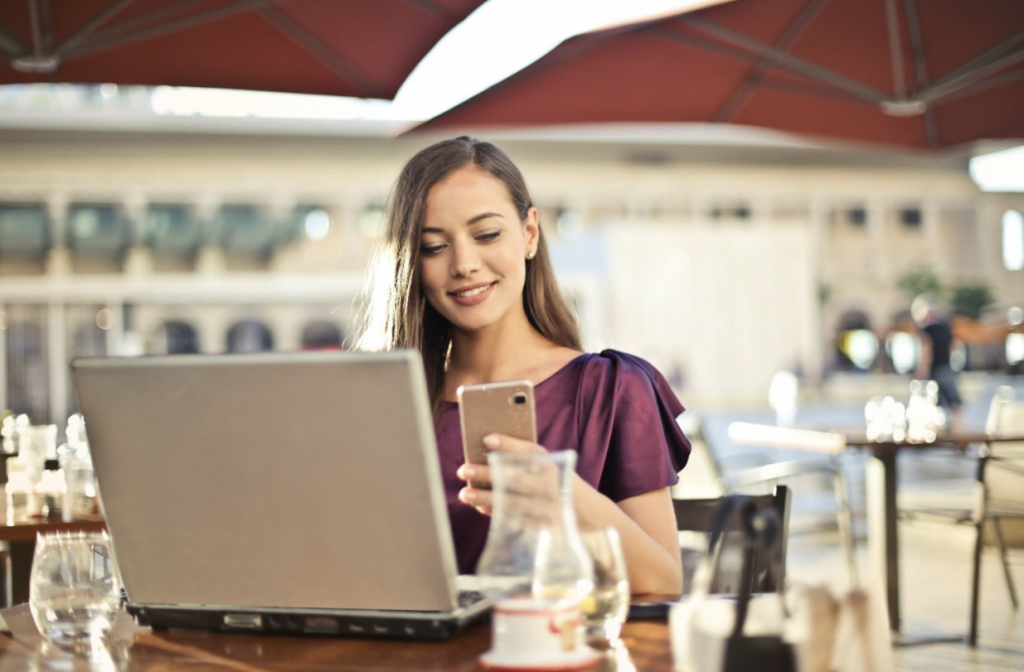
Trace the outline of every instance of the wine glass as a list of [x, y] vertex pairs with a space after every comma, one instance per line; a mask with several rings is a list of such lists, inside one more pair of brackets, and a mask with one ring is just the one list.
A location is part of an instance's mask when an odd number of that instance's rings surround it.
[[108, 535], [104, 533], [62, 533], [38, 535], [31, 574], [29, 606], [40, 635], [57, 648], [77, 652], [88, 651], [110, 630], [120, 606], [120, 581]]
[[610, 527], [581, 533], [583, 542], [593, 561], [593, 589], [580, 605], [588, 643], [595, 645], [614, 645], [618, 640], [629, 609], [630, 591], [627, 572], [619, 535], [615, 528]]

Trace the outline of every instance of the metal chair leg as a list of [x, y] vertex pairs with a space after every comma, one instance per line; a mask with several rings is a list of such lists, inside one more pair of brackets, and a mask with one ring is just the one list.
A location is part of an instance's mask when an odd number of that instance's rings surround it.
[[859, 588], [859, 575], [856, 562], [852, 511], [850, 505], [846, 480], [840, 465], [836, 465], [833, 477], [833, 485], [837, 511], [837, 523], [846, 559], [850, 584], [853, 589]]
[[999, 518], [991, 518], [994, 530], [994, 535], [1000, 556], [1007, 586], [1013, 608], [1017, 610], [1019, 607], [1018, 599], [1010, 568], [1006, 546], [1003, 537]]
[[968, 637], [968, 643], [972, 648], [977, 646], [980, 582], [981, 560], [983, 544], [983, 535], [984, 519], [981, 519], [976, 522], [976, 539], [973, 557], [973, 570], [971, 596], [970, 627]]
[[10, 547], [8, 543], [2, 542], [0, 545], [0, 556], [2, 556], [2, 572], [3, 588], [4, 592], [3, 599], [4, 607], [9, 608], [13, 606], [13, 586], [11, 560]]
[[968, 643], [972, 648], [977, 646], [980, 587], [981, 556], [983, 548], [984, 526], [987, 516], [988, 493], [984, 477], [988, 460], [988, 454], [987, 447], [983, 447], [979, 459], [977, 467], [975, 490], [976, 501], [973, 519], [976, 530], [976, 537], [973, 558], [973, 568], [971, 596], [970, 626], [968, 636]]

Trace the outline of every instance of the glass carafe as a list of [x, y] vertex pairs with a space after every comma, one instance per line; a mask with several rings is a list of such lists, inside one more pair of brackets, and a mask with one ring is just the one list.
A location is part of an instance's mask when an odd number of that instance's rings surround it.
[[488, 457], [494, 494], [491, 527], [477, 571], [485, 590], [500, 598], [531, 596], [536, 599], [580, 602], [592, 588], [593, 566], [579, 533], [572, 503], [571, 485], [577, 456], [572, 450], [552, 453], [491, 453]]

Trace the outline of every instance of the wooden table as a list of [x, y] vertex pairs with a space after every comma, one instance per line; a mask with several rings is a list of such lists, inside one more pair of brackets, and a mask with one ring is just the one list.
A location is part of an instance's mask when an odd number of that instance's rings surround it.
[[90, 517], [69, 522], [40, 520], [35, 520], [28, 522], [9, 524], [4, 523], [0, 524], [0, 542], [14, 542], [35, 541], [37, 534], [43, 533], [70, 532], [100, 532], [106, 529], [105, 519], [98, 517]]
[[[306, 670], [321, 670], [409, 672], [437, 671], [454, 672], [479, 670], [477, 659], [490, 645], [490, 624], [477, 625], [451, 639], [441, 642], [400, 642], [396, 641], [186, 632], [153, 632], [148, 628], [139, 627], [125, 614], [121, 614], [108, 646], [95, 654], [92, 661], [46, 647], [36, 630], [27, 605], [0, 611], [10, 630], [10, 635], [0, 635], [0, 668], [7, 670], [61, 671], [98, 669], [164, 672], [182, 669], [190, 672], [223, 671], [246, 672]], [[627, 622], [623, 634], [624, 647], [604, 652], [595, 670], [606, 672], [671, 672], [673, 668], [667, 623], [654, 621]]]
[[749, 445], [761, 445], [829, 454], [837, 454], [849, 449], [864, 449], [870, 454], [866, 467], [866, 501], [868, 524], [869, 578], [881, 582], [886, 597], [891, 628], [898, 644], [906, 644], [959, 640], [965, 637], [931, 637], [917, 639], [901, 635], [900, 583], [897, 513], [897, 490], [898, 484], [897, 455], [902, 450], [922, 451], [953, 448], [964, 452], [971, 445], [1007, 442], [1024, 442], [1024, 436], [993, 436], [979, 432], [947, 432], [930, 442], [912, 442], [908, 440], [870, 440], [864, 430], [824, 431], [820, 429], [794, 429], [747, 423], [733, 423], [729, 430], [729, 436], [734, 442]]

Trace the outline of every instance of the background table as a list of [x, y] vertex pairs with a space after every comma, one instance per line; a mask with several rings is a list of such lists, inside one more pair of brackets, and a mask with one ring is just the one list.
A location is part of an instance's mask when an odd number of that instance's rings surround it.
[[925, 451], [941, 449], [965, 450], [972, 445], [1008, 442], [1024, 442], [1024, 436], [992, 436], [982, 432], [946, 432], [930, 442], [912, 442], [906, 439], [898, 441], [890, 439], [880, 441], [870, 440], [864, 430], [829, 429], [813, 427], [795, 429], [749, 423], [733, 423], [728, 434], [735, 443], [801, 450], [835, 455], [849, 449], [865, 449], [869, 456], [866, 468], [866, 505], [867, 509], [869, 564], [867, 579], [881, 582], [887, 604], [891, 627], [897, 644], [910, 644], [941, 641], [962, 640], [963, 636], [913, 638], [901, 633], [900, 576], [897, 508], [898, 468], [897, 456], [900, 451]]
[[870, 441], [863, 431], [845, 432], [847, 446], [864, 448], [871, 454], [867, 464], [866, 483], [870, 575], [883, 583], [892, 630], [899, 635], [895, 642], [902, 645], [964, 639], [963, 635], [914, 638], [901, 632], [900, 581], [897, 506], [898, 472], [897, 456], [900, 451], [913, 450], [956, 449], [964, 452], [971, 445], [1024, 441], [1024, 436], [993, 436], [980, 432], [947, 432], [932, 442], [914, 443], [907, 440]]
[[[441, 642], [402, 642], [378, 640], [187, 632], [154, 632], [136, 625], [123, 613], [111, 637], [112, 643], [92, 662], [46, 647], [37, 632], [27, 605], [0, 612], [11, 632], [0, 636], [0, 668], [14, 670], [59, 671], [101, 669], [164, 672], [183, 669], [189, 672], [226, 671], [245, 672], [307, 670], [321, 670], [410, 672], [443, 671], [460, 672], [480, 669], [476, 659], [490, 647], [490, 624], [480, 624], [451, 639]], [[639, 621], [627, 623], [623, 633], [624, 648], [604, 652], [595, 670], [608, 672], [671, 672], [673, 668], [666, 622]]]

